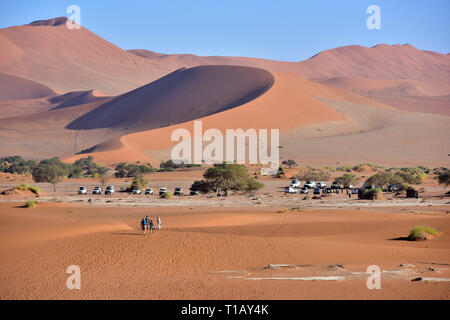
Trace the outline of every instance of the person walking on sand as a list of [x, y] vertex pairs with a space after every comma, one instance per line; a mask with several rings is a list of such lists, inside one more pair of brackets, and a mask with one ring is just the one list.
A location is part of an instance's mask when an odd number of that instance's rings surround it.
[[145, 217], [147, 229], [149, 228], [150, 223], [150, 219], [147, 214], [146, 217]]
[[153, 220], [150, 220], [149, 227], [151, 235], [154, 229], [154, 225]]
[[142, 218], [141, 223], [142, 231], [143, 229], [143, 233], [145, 236], [146, 230], [146, 219], [144, 218]]
[[157, 220], [158, 230], [160, 230], [162, 226], [162, 222], [160, 217], [157, 217]]

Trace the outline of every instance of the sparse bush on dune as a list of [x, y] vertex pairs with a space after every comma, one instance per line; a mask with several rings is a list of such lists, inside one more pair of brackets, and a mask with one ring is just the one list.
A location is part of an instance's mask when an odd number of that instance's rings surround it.
[[24, 207], [29, 208], [34, 207], [38, 202], [34, 200], [29, 200], [25, 203]]
[[20, 185], [15, 187], [17, 189], [23, 191], [29, 190], [39, 196], [41, 189], [38, 187], [32, 186], [26, 183], [24, 183]]
[[434, 239], [438, 232], [433, 228], [428, 226], [414, 226], [410, 231], [408, 238], [409, 241], [427, 240]]

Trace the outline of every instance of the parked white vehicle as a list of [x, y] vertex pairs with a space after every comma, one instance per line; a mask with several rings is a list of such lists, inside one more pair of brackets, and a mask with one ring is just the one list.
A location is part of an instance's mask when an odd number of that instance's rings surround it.
[[114, 186], [107, 186], [105, 190], [105, 195], [111, 194], [110, 195], [114, 194], [115, 191]]
[[96, 194], [98, 195], [102, 194], [102, 191], [100, 187], [97, 186], [93, 189], [92, 194]]
[[153, 188], [147, 188], [145, 191], [145, 195], [153, 195], [154, 193], [152, 189]]
[[86, 187], [82, 186], [80, 186], [78, 190], [78, 194], [81, 195], [79, 194], [85, 195], [87, 194], [87, 190]]
[[141, 190], [137, 188], [135, 188], [134, 190], [133, 188], [132, 194], [135, 194], [140, 195], [141, 194]]
[[286, 187], [285, 188], [285, 194], [287, 193], [292, 194], [296, 194], [298, 193], [298, 189], [290, 186]]
[[318, 182], [316, 185], [316, 187], [320, 188], [321, 189], [326, 188], [326, 183], [322, 182]]
[[161, 196], [167, 193], [167, 188], [163, 187], [161, 189], [160, 187], [159, 194]]
[[290, 187], [297, 188], [301, 187], [300, 186], [300, 181], [296, 179], [292, 179], [291, 182]]
[[315, 188], [316, 184], [314, 181], [309, 181], [304, 184], [304, 188]]
[[174, 190], [174, 195], [179, 195], [179, 196], [183, 195], [183, 191], [181, 187], [176, 187]]
[[300, 189], [300, 194], [308, 194], [309, 190], [307, 187], [304, 187]]

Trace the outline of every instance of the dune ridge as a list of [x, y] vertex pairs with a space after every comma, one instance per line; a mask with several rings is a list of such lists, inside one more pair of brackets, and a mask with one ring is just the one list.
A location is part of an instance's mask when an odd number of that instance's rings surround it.
[[192, 120], [230, 109], [246, 103], [264, 94], [272, 85], [274, 80], [272, 75], [265, 70], [248, 67], [232, 66], [200, 66], [187, 69], [181, 69], [147, 85], [117, 97], [68, 124], [67, 128], [76, 130], [114, 127], [134, 131], [149, 130]]

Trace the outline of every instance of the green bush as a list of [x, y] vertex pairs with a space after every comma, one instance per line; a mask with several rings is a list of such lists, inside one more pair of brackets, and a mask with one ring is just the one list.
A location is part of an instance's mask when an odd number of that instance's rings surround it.
[[160, 198], [167, 199], [171, 198], [172, 196], [170, 192], [167, 192], [163, 194], [160, 196]]
[[301, 171], [291, 178], [296, 179], [302, 181], [327, 181], [330, 179], [330, 175], [326, 170], [318, 168], [309, 168], [306, 170]]
[[33, 200], [30, 200], [26, 201], [26, 202], [24, 206], [27, 208], [30, 208], [35, 206], [37, 203], [37, 201]]
[[33, 169], [37, 166], [37, 162], [30, 160], [24, 160], [22, 157], [18, 156], [12, 156], [8, 157], [0, 158], [0, 172], [10, 173], [15, 174], [24, 174], [31, 173]]
[[26, 183], [20, 185], [15, 187], [17, 189], [23, 191], [29, 190], [37, 195], [39, 195], [41, 191], [42, 190], [38, 187], [32, 186]]
[[134, 189], [146, 189], [148, 185], [148, 181], [143, 177], [137, 177], [132, 181], [131, 185], [127, 187], [126, 191], [129, 192], [130, 192]]
[[427, 234], [430, 235], [437, 235], [437, 231], [433, 228], [428, 226], [414, 226], [410, 231], [408, 238], [408, 240], [412, 241], [421, 240], [425, 240]]
[[372, 189], [365, 189], [362, 195], [362, 199], [377, 200], [381, 200], [383, 199], [382, 195], [382, 191], [381, 188], [376, 188]]
[[194, 191], [198, 191], [203, 193], [207, 193], [212, 190], [213, 186], [208, 182], [204, 180], [197, 180], [191, 185], [190, 190]]
[[339, 167], [335, 170], [340, 171], [351, 172], [353, 168], [350, 166], [341, 166], [343, 167]]

